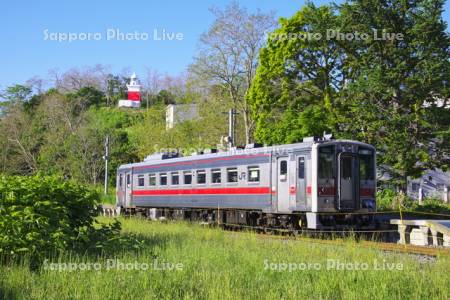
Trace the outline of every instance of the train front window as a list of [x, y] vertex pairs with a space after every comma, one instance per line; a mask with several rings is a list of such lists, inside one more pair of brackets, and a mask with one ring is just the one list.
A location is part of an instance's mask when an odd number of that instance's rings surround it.
[[359, 156], [359, 164], [360, 180], [373, 180], [375, 179], [374, 158], [374, 154], [373, 150], [362, 148], [360, 148], [358, 152]]
[[324, 146], [326, 147], [321, 147], [319, 148], [318, 169], [318, 175], [319, 179], [329, 179], [334, 178], [334, 171], [335, 167], [334, 166], [335, 162], [334, 158], [335, 154], [335, 147], [333, 146]]

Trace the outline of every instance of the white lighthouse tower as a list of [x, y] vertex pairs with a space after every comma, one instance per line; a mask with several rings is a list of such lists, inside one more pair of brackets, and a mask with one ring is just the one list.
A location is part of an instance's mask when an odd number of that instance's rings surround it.
[[118, 106], [121, 107], [126, 107], [139, 108], [141, 105], [141, 86], [137, 77], [135, 73], [133, 73], [130, 79], [130, 83], [128, 84], [127, 85], [127, 100], [119, 100]]

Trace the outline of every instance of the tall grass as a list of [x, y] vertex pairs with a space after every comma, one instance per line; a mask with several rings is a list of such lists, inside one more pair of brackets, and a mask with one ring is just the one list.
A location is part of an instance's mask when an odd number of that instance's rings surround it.
[[[0, 266], [0, 298], [63, 299], [191, 299], [305, 299], [445, 299], [450, 297], [450, 259], [448, 255], [439, 257], [432, 262], [412, 255], [390, 253], [358, 247], [356, 242], [350, 239], [341, 246], [327, 245], [309, 242], [275, 239], [250, 233], [227, 232], [214, 228], [205, 228], [195, 224], [179, 222], [158, 223], [135, 219], [123, 219], [123, 234], [136, 234], [146, 247], [138, 252], [132, 250], [119, 252], [113, 257], [94, 257], [65, 254], [49, 260], [63, 262], [106, 263], [107, 259], [115, 258], [123, 262], [151, 263], [155, 261], [161, 262], [182, 263], [182, 270], [120, 270], [62, 271], [41, 270], [36, 272], [29, 271], [26, 264]], [[369, 270], [327, 270], [327, 261], [333, 259], [345, 263], [368, 263]], [[281, 263], [308, 263], [322, 266], [319, 270], [312, 268], [304, 270], [280, 271]], [[380, 264], [396, 263], [403, 265], [403, 270], [376, 270], [372, 267], [375, 260]]]

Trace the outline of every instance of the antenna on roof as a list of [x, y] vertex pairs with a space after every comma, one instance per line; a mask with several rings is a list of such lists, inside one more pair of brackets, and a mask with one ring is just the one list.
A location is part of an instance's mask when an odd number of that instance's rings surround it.
[[328, 134], [324, 131], [323, 135], [323, 139], [325, 140], [329, 140], [333, 139], [333, 135], [332, 133]]

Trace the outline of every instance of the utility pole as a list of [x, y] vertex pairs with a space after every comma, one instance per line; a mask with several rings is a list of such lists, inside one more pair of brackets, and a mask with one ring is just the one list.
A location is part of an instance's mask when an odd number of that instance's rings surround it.
[[108, 191], [108, 168], [109, 150], [109, 137], [107, 134], [105, 141], [105, 154], [103, 158], [104, 158], [105, 162], [105, 173], [104, 190], [104, 194], [107, 195]]
[[236, 110], [233, 108], [229, 110], [228, 115], [229, 121], [228, 140], [228, 147], [231, 148], [235, 145], [235, 126]]
[[109, 107], [110, 105], [111, 89], [110, 83], [110, 79], [108, 78], [106, 81], [107, 85], [106, 90], [106, 106]]

